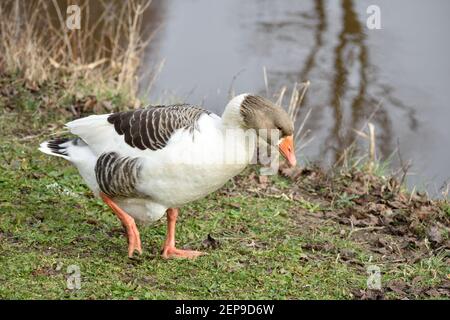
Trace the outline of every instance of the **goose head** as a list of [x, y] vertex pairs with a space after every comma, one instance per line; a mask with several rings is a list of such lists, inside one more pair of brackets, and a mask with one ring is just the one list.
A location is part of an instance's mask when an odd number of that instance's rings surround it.
[[[242, 94], [233, 98], [228, 104], [222, 116], [223, 122], [245, 129], [254, 129], [259, 136], [260, 131], [268, 133], [259, 137], [263, 139], [270, 145], [277, 145], [280, 153], [288, 162], [290, 166], [296, 166], [296, 160], [293, 135], [294, 129], [293, 123], [286, 111], [281, 107], [276, 105], [263, 97], [251, 94]], [[278, 130], [279, 141], [272, 141], [271, 130]]]

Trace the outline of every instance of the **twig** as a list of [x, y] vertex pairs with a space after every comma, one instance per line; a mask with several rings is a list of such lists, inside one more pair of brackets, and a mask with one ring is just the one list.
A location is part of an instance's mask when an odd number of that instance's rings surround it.
[[269, 93], [268, 80], [266, 68], [267, 67], [263, 66], [264, 83], [265, 83], [266, 96], [269, 98]]
[[286, 93], [287, 87], [285, 86], [284, 85], [280, 91], [279, 96], [276, 102], [276, 105], [280, 106], [282, 105], [282, 101], [284, 97], [285, 91]]
[[375, 142], [375, 128], [373, 124], [372, 123], [368, 123], [369, 131], [369, 162], [369, 172], [372, 173], [374, 165], [375, 165], [375, 147], [376, 149]]
[[401, 154], [400, 150], [400, 146], [399, 137], [397, 140], [397, 152], [399, 159], [401, 167], [401, 168], [403, 172], [400, 182], [397, 188], [397, 190], [395, 190], [395, 193], [397, 193], [400, 191], [401, 187], [404, 183], [407, 173], [411, 166], [411, 161], [407, 161], [409, 162], [406, 164], [404, 164]]
[[353, 233], [361, 231], [381, 230], [385, 228], [384, 226], [374, 226], [359, 228], [354, 228], [353, 223], [351, 220], [351, 229], [347, 237], [348, 240], [353, 234]]
[[228, 92], [229, 96], [230, 99], [234, 97], [235, 96], [234, 87], [234, 83], [239, 75], [247, 69], [243, 68], [237, 72], [233, 77], [231, 82], [230, 85]]
[[[299, 128], [296, 133], [295, 138], [294, 136], [294, 141], [296, 141], [298, 137], [301, 133], [303, 129], [305, 124], [309, 117], [311, 113], [312, 109], [309, 109]], [[293, 121], [295, 121], [294, 118]]]
[[[375, 108], [375, 109], [370, 115], [367, 119], [366, 121], [360, 129], [360, 130], [358, 131], [363, 132], [368, 124], [372, 119], [376, 113], [380, 108], [382, 104], [382, 100], [381, 99]], [[336, 168], [342, 161], [344, 156], [346, 156], [345, 150], [351, 150], [349, 149], [353, 148], [357, 140], [356, 141], [356, 137], [349, 146], [345, 149], [343, 153], [339, 158], [334, 164], [333, 167]]]

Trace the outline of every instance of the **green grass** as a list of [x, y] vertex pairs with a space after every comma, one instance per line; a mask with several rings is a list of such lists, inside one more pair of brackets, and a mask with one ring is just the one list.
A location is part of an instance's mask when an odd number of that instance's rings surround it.
[[[344, 265], [334, 262], [332, 258], [321, 262], [300, 263], [302, 243], [316, 241], [316, 237], [305, 232], [290, 219], [289, 212], [294, 203], [280, 199], [233, 197], [229, 198], [214, 194], [183, 209], [179, 220], [177, 239], [179, 244], [201, 249], [203, 240], [210, 234], [221, 243], [218, 249], [206, 250], [209, 254], [194, 261], [164, 260], [158, 254], [166, 233], [164, 221], [140, 228], [145, 253], [134, 261], [126, 257], [126, 241], [120, 229], [120, 224], [108, 208], [97, 199], [93, 199], [73, 168], [64, 162], [35, 152], [32, 145], [20, 149], [13, 143], [11, 149], [1, 150], [17, 157], [11, 164], [3, 162], [0, 170], [1, 204], [0, 228], [1, 232], [0, 283], [0, 297], [5, 298], [247, 298], [349, 298], [349, 290], [364, 279], [364, 275], [358, 275]], [[66, 267], [72, 264], [79, 265], [82, 277], [82, 290], [71, 291], [66, 288]], [[55, 270], [58, 263], [63, 266], [59, 272]], [[319, 241], [334, 241], [332, 236]], [[230, 204], [240, 204], [237, 209]]]
[[[354, 298], [353, 291], [366, 289], [366, 266], [376, 264], [382, 268], [382, 283], [395, 279], [411, 282], [419, 276], [418, 286], [438, 285], [450, 272], [444, 256], [433, 256], [410, 264], [390, 262], [369, 250], [363, 241], [347, 237], [348, 228], [331, 220], [323, 219], [322, 215], [333, 210], [312, 199], [293, 200], [286, 196], [257, 196], [243, 189], [231, 195], [222, 190], [182, 208], [177, 228], [177, 244], [182, 247], [204, 250], [209, 254], [194, 260], [163, 260], [160, 251], [165, 235], [165, 220], [140, 228], [144, 252], [142, 256], [132, 259], [127, 258], [127, 243], [119, 222], [110, 210], [100, 200], [93, 197], [73, 167], [66, 161], [39, 153], [37, 145], [52, 132], [60, 129], [66, 118], [56, 113], [43, 115], [40, 97], [26, 92], [14, 98], [14, 112], [6, 108], [12, 100], [0, 99], [0, 124], [2, 131], [0, 138], [0, 299], [343, 299]], [[71, 265], [79, 266], [81, 274], [81, 289], [71, 291], [67, 286], [67, 268]], [[271, 184], [280, 190], [280, 194], [289, 192], [292, 184], [287, 178], [271, 177]], [[343, 193], [335, 205], [347, 207], [352, 205], [352, 196]], [[218, 248], [204, 248], [204, 241], [209, 234], [220, 243]], [[353, 257], [350, 262], [342, 259], [344, 252], [351, 252]], [[390, 298], [399, 297], [394, 291], [386, 295]], [[56, 128], [49, 128], [50, 123], [56, 123]]]

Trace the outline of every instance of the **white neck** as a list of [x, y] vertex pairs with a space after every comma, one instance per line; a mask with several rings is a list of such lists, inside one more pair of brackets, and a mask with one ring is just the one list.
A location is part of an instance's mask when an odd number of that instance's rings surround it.
[[247, 93], [245, 94], [241, 94], [237, 96], [230, 100], [225, 109], [222, 115], [222, 123], [224, 127], [229, 128], [244, 128], [244, 122], [243, 118], [241, 114], [241, 105], [244, 100], [248, 95]]

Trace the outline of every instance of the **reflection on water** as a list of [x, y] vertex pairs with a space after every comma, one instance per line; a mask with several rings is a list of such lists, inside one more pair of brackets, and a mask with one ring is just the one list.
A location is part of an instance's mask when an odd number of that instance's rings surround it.
[[[368, 119], [376, 125], [378, 157], [386, 159], [392, 154], [395, 166], [398, 141], [403, 158], [412, 160], [419, 175], [409, 178], [412, 185], [422, 181], [433, 182], [437, 187], [448, 178], [447, 164], [450, 152], [433, 145], [437, 133], [430, 123], [430, 114], [434, 111], [444, 112], [446, 106], [433, 96], [448, 96], [448, 90], [428, 91], [419, 83], [407, 80], [399, 71], [418, 77], [426, 76], [432, 81], [435, 75], [430, 72], [413, 72], [415, 67], [429, 62], [429, 57], [416, 55], [408, 60], [417, 45], [414, 33], [435, 33], [436, 27], [443, 31], [450, 25], [444, 15], [435, 15], [449, 6], [447, 1], [424, 2], [420, 1], [355, 1], [351, 0], [331, 1], [322, 0], [300, 1], [291, 0], [277, 1], [261, 0], [214, 2], [203, 0], [190, 1], [170, 0], [167, 6], [157, 48], [148, 57], [148, 65], [165, 57], [166, 64], [154, 88], [152, 97], [169, 101], [174, 93], [194, 103], [202, 103], [208, 108], [220, 113], [228, 98], [228, 90], [232, 80], [236, 92], [248, 91], [265, 93], [262, 69], [267, 68], [271, 94], [275, 94], [283, 86], [310, 80], [312, 84], [303, 102], [300, 117], [304, 116], [307, 110], [313, 109], [307, 127], [315, 137], [314, 141], [304, 152], [308, 158], [331, 164], [340, 159], [343, 151], [355, 140], [360, 141], [354, 130], [361, 128]], [[369, 31], [366, 27], [366, 8], [372, 4], [379, 4], [382, 14], [382, 30]], [[443, 67], [448, 69], [449, 64], [443, 53], [449, 51], [448, 44], [442, 44], [442, 38], [436, 36], [432, 50], [441, 50], [436, 63], [444, 63]], [[408, 18], [412, 19], [421, 13], [426, 24], [406, 26], [402, 23]], [[435, 82], [449, 81], [450, 76], [442, 72]], [[443, 135], [449, 134], [446, 124], [441, 124], [440, 130]], [[426, 157], [426, 151], [435, 155]], [[439, 113], [435, 113], [434, 117], [440, 118]]]
[[[337, 160], [341, 153], [355, 138], [355, 132], [351, 129], [360, 128], [363, 121], [368, 119], [370, 112], [374, 107], [373, 99], [370, 99], [369, 87], [376, 84], [376, 80], [373, 76], [370, 80], [368, 74], [370, 63], [368, 51], [365, 41], [365, 35], [363, 31], [363, 26], [359, 20], [354, 8], [353, 0], [344, 0], [342, 3], [342, 29], [338, 36], [338, 42], [334, 50], [334, 60], [335, 72], [330, 94], [330, 104], [334, 111], [334, 123], [332, 132], [326, 142], [326, 147], [332, 147]], [[381, 134], [380, 140], [384, 142], [380, 147], [382, 155], [386, 155], [392, 152], [392, 133], [390, 119], [386, 116], [386, 112], [384, 106], [380, 105], [372, 120]], [[351, 98], [347, 93], [349, 84], [348, 77], [354, 73], [356, 87], [352, 90], [354, 93]], [[349, 121], [344, 123], [343, 119], [347, 106], [349, 115]]]

